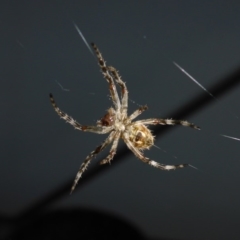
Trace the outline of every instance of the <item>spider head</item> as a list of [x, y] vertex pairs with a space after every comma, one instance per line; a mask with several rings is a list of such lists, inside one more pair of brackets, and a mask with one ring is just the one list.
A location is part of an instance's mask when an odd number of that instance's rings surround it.
[[97, 125], [100, 126], [112, 126], [114, 124], [115, 120], [115, 112], [113, 108], [110, 108], [104, 116], [104, 117], [100, 119], [102, 120], [97, 121]]

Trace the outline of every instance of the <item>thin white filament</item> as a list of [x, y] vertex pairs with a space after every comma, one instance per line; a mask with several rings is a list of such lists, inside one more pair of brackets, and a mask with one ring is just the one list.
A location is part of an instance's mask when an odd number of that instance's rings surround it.
[[55, 80], [58, 85], [60, 86], [63, 91], [70, 91], [70, 90], [65, 88], [56, 80]]
[[200, 87], [205, 91], [212, 97], [216, 99], [206, 88], [202, 85], [193, 77], [180, 66], [175, 62], [173, 60], [174, 65], [177, 67], [186, 75]]
[[[201, 88], [206, 92], [213, 98], [216, 100], [219, 100], [212, 94], [202, 85], [193, 77], [187, 72], [179, 65], [175, 62], [173, 60], [174, 65], [178, 68], [187, 76]], [[238, 119], [238, 116], [233, 113], [230, 111], [229, 111], [232, 115]]]
[[79, 35], [82, 39], [89, 50], [94, 57], [95, 59], [95, 56], [93, 52], [93, 51], [90, 46], [86, 40], [84, 36], [78, 27], [73, 20], [73, 24]]
[[226, 135], [220, 134], [220, 136], [221, 136], [235, 140], [240, 141], [240, 139], [235, 137], [233, 137]]
[[[157, 148], [163, 152], [167, 154], [169, 154], [167, 151], [154, 144], [152, 145]], [[174, 158], [177, 159], [177, 157], [173, 155], [170, 155]]]
[[192, 165], [188, 164], [188, 166], [193, 168], [197, 170], [199, 170], [199, 169]]

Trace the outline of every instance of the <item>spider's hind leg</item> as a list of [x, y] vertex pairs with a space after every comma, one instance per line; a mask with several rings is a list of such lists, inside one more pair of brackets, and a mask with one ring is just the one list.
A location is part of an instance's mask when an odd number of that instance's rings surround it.
[[123, 116], [127, 116], [128, 102], [128, 92], [125, 82], [123, 82], [118, 72], [115, 68], [111, 66], [107, 66], [108, 69], [121, 89], [121, 112], [125, 115]]
[[174, 170], [179, 168], [183, 168], [189, 166], [189, 164], [185, 164], [171, 165], [167, 165], [159, 163], [146, 157], [135, 147], [133, 145], [129, 139], [128, 140], [127, 136], [124, 136], [123, 138], [125, 142], [128, 147], [135, 155], [138, 158], [143, 162], [148, 164], [154, 167], [158, 168], [162, 170]]

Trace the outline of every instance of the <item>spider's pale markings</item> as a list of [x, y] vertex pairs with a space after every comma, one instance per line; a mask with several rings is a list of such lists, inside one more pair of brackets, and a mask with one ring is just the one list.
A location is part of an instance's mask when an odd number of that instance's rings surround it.
[[[200, 128], [194, 124], [185, 121], [179, 120], [166, 119], [152, 118], [143, 120], [139, 120], [135, 122], [132, 121], [148, 108], [147, 106], [143, 106], [136, 110], [129, 116], [127, 115], [128, 103], [128, 91], [126, 85], [122, 80], [116, 69], [111, 66], [107, 66], [106, 63], [96, 45], [92, 44], [94, 50], [97, 57], [100, 68], [104, 77], [108, 83], [110, 94], [114, 107], [109, 108], [107, 112], [101, 120], [97, 121], [96, 126], [86, 126], [82, 125], [65, 113], [59, 109], [54, 100], [52, 94], [50, 94], [50, 100], [53, 107], [57, 114], [76, 129], [101, 134], [110, 133], [106, 140], [93, 151], [90, 154], [81, 165], [79, 170], [72, 185], [71, 192], [75, 189], [76, 185], [92, 159], [95, 156], [111, 143], [113, 143], [108, 156], [99, 163], [104, 164], [109, 163], [113, 158], [116, 153], [118, 143], [120, 138], [122, 138], [128, 147], [134, 154], [138, 158], [145, 163], [162, 170], [172, 170], [189, 166], [189, 164], [169, 165], [162, 164], [148, 158], [143, 155], [143, 150], [148, 149], [154, 144], [154, 137], [148, 127], [148, 125], [180, 125], [200, 130]], [[115, 83], [115, 81], [121, 90], [121, 100], [118, 94]]]
[[[96, 59], [94, 54], [90, 46], [85, 38], [83, 34], [78, 27], [74, 21], [73, 20], [73, 24], [79, 35], [95, 59]], [[186, 74], [189, 76], [190, 76], [189, 74], [176, 63], [174, 62], [175, 65]], [[211, 93], [206, 90], [203, 86], [194, 79], [196, 83], [211, 95], [212, 95]], [[166, 153], [167, 153], [167, 151], [159, 147], [154, 144], [152, 145], [157, 148]], [[130, 98], [128, 99], [134, 103], [136, 103], [139, 107], [140, 109], [142, 106], [131, 99]], [[197, 170], [200, 170], [194, 166], [189, 164], [189, 166]], [[176, 160], [177, 158], [177, 157], [172, 155]], [[142, 37], [145, 39], [146, 39], [146, 36]], [[214, 97], [213, 95], [212, 97]]]
[[[83, 34], [79, 28], [74, 21], [72, 21], [74, 26], [78, 33], [81, 38], [89, 50], [90, 52], [93, 56], [95, 60], [97, 60], [95, 55], [94, 54], [91, 48]], [[165, 153], [167, 153], [167, 151], [154, 144], [152, 145]], [[135, 102], [135, 101], [130, 98], [128, 98], [129, 100], [135, 104], [140, 108], [142, 107], [141, 105]], [[171, 156], [176, 159], [177, 159], [177, 157], [173, 155]], [[193, 165], [188, 165], [190, 166], [196, 169], [198, 168], [191, 166]], [[146, 36], [142, 37], [146, 39]]]
[[[201, 88], [206, 92], [213, 98], [216, 100], [219, 100], [214, 96], [212, 95], [214, 94], [212, 94], [201, 84], [192, 76], [178, 64], [177, 63], [173, 61], [174, 65], [178, 68], [187, 76]], [[220, 134], [220, 136], [221, 136], [235, 140], [236, 140], [240, 141], [240, 139], [235, 137], [227, 136], [229, 135]], [[233, 115], [238, 119], [238, 116], [237, 116], [231, 112], [229, 112]]]
[[[167, 154], [169, 154], [166, 150], [154, 144], [153, 143], [153, 147], [154, 147]], [[141, 107], [141, 105], [135, 101], [130, 98], [129, 97], [129, 101], [130, 101], [134, 104], [135, 104], [139, 107]], [[171, 155], [173, 158], [177, 159], [177, 156]], [[196, 167], [193, 168], [198, 169]], [[192, 168], [192, 165], [188, 165], [191, 166]]]
[[[179, 65], [175, 62], [173, 62], [175, 65], [176, 66], [186, 75], [201, 88], [206, 92], [213, 98], [216, 100], [219, 100], [201, 84], [186, 71]], [[77, 31], [82, 39], [93, 56], [95, 57], [95, 56], [88, 43], [80, 30], [77, 25], [73, 22], [74, 25]], [[225, 135], [221, 135], [220, 133], [220, 137], [221, 136], [235, 140], [236, 140], [240, 141], [240, 139], [238, 138], [233, 137]], [[136, 102], [129, 98], [129, 100], [136, 104], [140, 107], [140, 104], [138, 104]], [[188, 166], [189, 166], [197, 170], [200, 170], [194, 166], [189, 164]], [[161, 150], [166, 153], [166, 151], [153, 144], [153, 145]], [[231, 112], [231, 114], [238, 118], [238, 117]], [[178, 157], [174, 156], [172, 157], [176, 158]], [[146, 39], [145, 35], [144, 38], [145, 39]]]

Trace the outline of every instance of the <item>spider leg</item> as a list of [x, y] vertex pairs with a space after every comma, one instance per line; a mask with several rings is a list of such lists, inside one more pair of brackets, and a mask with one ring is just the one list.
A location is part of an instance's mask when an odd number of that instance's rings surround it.
[[111, 163], [110, 162], [113, 158], [116, 153], [117, 148], [121, 133], [122, 132], [117, 132], [117, 133], [114, 137], [114, 138], [111, 149], [110, 150], [109, 154], [105, 159], [101, 160], [100, 164], [102, 165], [107, 163]]
[[50, 100], [52, 105], [54, 109], [60, 117], [66, 121], [68, 123], [72, 125], [75, 129], [83, 131], [92, 132], [100, 134], [104, 134], [107, 133], [113, 129], [112, 125], [111, 127], [93, 126], [86, 126], [82, 125], [75, 120], [70, 116], [59, 109], [58, 106], [57, 106], [52, 94], [50, 94]]
[[189, 166], [189, 164], [185, 164], [171, 165], [167, 165], [159, 163], [144, 156], [143, 155], [138, 149], [133, 146], [131, 142], [128, 138], [128, 137], [124, 135], [123, 138], [125, 142], [128, 147], [135, 155], [138, 158], [145, 163], [146, 163], [154, 167], [158, 168], [162, 170], [174, 170], [179, 168], [183, 168]]
[[121, 97], [122, 95], [121, 104], [122, 102], [121, 107], [121, 112], [124, 116], [122, 117], [126, 117], [127, 116], [128, 100], [128, 92], [125, 82], [123, 82], [118, 72], [115, 68], [111, 66], [107, 66], [108, 70], [110, 71], [114, 78], [116, 82], [117, 82], [121, 89]]
[[89, 154], [85, 160], [81, 165], [79, 170], [78, 171], [73, 184], [71, 188], [71, 193], [73, 192], [77, 184], [83, 173], [87, 168], [87, 167], [91, 161], [93, 157], [97, 155], [99, 153], [107, 146], [112, 142], [116, 133], [115, 131], [114, 131], [110, 133], [110, 134], [104, 142], [100, 145], [93, 151]]
[[137, 124], [152, 125], [158, 125], [156, 124], [165, 125], [180, 125], [193, 128], [199, 130], [200, 130], [200, 127], [199, 127], [194, 124], [184, 120], [180, 120], [166, 119], [162, 119], [153, 118], [149, 119], [145, 119], [134, 122]]
[[100, 67], [103, 75], [105, 79], [106, 79], [109, 84], [109, 88], [112, 100], [116, 110], [119, 111], [121, 106], [119, 98], [117, 91], [116, 86], [110, 73], [109, 72], [104, 59], [103, 59], [102, 55], [97, 47], [94, 43], [91, 43], [92, 46], [96, 54], [98, 61]]
[[131, 121], [137, 117], [144, 111], [148, 109], [147, 105], [143, 105], [145, 106], [142, 106], [138, 109], [135, 111], [128, 117]]

